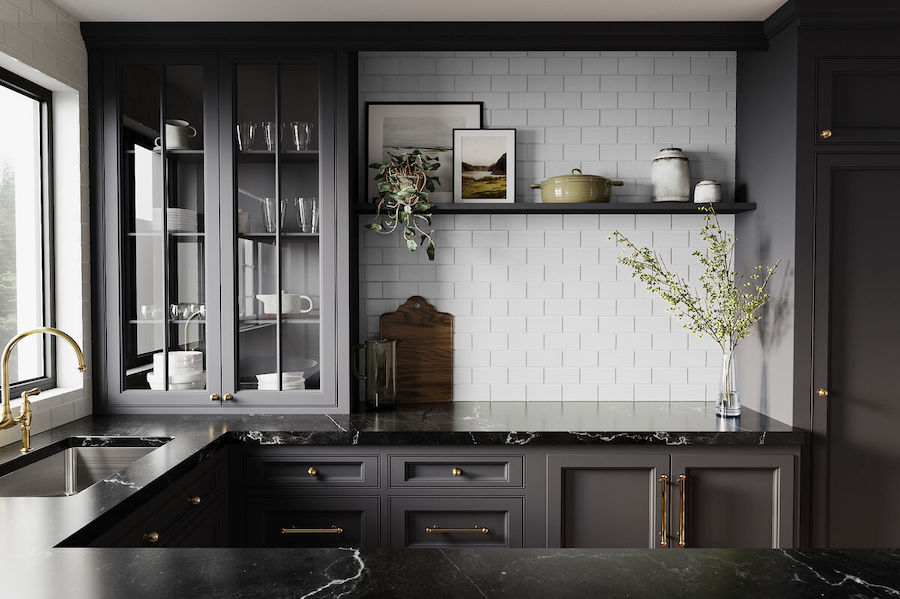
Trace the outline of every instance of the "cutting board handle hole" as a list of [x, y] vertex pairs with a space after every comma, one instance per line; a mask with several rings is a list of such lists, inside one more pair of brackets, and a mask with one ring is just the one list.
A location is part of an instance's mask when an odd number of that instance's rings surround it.
[[421, 303], [417, 302], [416, 301], [413, 305], [414, 308], [419, 309], [422, 307]]

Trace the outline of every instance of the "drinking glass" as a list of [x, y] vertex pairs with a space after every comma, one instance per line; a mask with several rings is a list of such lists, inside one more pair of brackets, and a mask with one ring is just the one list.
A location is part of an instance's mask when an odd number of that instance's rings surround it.
[[237, 137], [238, 150], [244, 152], [251, 150], [255, 139], [257, 127], [256, 123], [250, 122], [242, 122], [236, 125]]
[[266, 151], [274, 151], [276, 147], [278, 138], [278, 131], [275, 122], [269, 121], [262, 122], [262, 124], [266, 147]]
[[264, 228], [267, 233], [273, 233], [277, 231], [276, 210], [280, 210], [280, 217], [283, 227], [285, 205], [287, 200], [280, 201], [275, 198], [266, 197], [261, 199], [260, 205], [262, 212]]
[[313, 125], [310, 121], [292, 121], [288, 123], [292, 143], [295, 151], [304, 151], [309, 149]]
[[317, 197], [297, 197], [295, 203], [298, 208], [298, 224], [302, 232], [307, 233], [319, 233], [319, 209]]

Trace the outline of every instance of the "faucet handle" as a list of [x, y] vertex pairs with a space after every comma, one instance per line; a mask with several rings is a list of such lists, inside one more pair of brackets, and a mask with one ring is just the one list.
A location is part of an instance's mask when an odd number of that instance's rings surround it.
[[29, 390], [22, 393], [21, 396], [23, 400], [27, 401], [29, 397], [30, 397], [34, 395], [39, 395], [42, 391], [38, 388], [33, 388]]

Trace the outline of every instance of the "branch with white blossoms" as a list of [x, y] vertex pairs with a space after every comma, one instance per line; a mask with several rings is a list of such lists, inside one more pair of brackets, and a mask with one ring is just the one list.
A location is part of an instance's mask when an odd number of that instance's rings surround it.
[[738, 342], [749, 335], [753, 326], [761, 317], [760, 309], [771, 299], [765, 288], [780, 263], [780, 259], [771, 267], [757, 266], [747, 280], [734, 271], [733, 262], [736, 237], [731, 233], [723, 230], [714, 209], [710, 205], [698, 208], [706, 213], [704, 226], [700, 229], [700, 237], [707, 245], [707, 250], [692, 252], [704, 269], [699, 277], [700, 289], [689, 284], [682, 275], [671, 271], [657, 252], [644, 247], [638, 247], [617, 229], [613, 233], [616, 243], [624, 246], [618, 261], [632, 268], [632, 276], [641, 280], [649, 291], [657, 295], [667, 303], [669, 309], [686, 328], [700, 337], [708, 335], [719, 345], [723, 352], [733, 351]]
[[[366, 224], [364, 228], [384, 234], [391, 234], [400, 226], [409, 251], [415, 251], [419, 245], [424, 246], [430, 260], [434, 260], [435, 248], [431, 226], [432, 218], [430, 211], [434, 206], [427, 201], [428, 194], [435, 191], [439, 178], [430, 174], [441, 166], [436, 158], [427, 156], [419, 150], [414, 150], [408, 153], [389, 154], [389, 159], [383, 163], [373, 163], [368, 166], [377, 171], [375, 178], [380, 196], [375, 217], [372, 223]], [[420, 237], [419, 243], [415, 240]]]

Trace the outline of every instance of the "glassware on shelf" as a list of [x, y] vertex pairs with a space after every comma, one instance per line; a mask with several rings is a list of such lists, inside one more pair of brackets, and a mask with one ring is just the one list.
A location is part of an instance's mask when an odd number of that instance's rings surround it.
[[278, 132], [275, 121], [266, 121], [261, 123], [263, 130], [265, 143], [267, 151], [275, 151], [278, 139]]
[[257, 128], [257, 124], [253, 122], [241, 122], [236, 125], [237, 141], [239, 151], [244, 152], [251, 150], [254, 144]]
[[315, 197], [297, 197], [294, 202], [298, 209], [298, 224], [302, 233], [319, 233], [319, 210], [318, 199]]
[[307, 151], [309, 147], [313, 127], [313, 123], [306, 121], [291, 121], [287, 123], [291, 136], [292, 147], [294, 151]]
[[275, 198], [265, 197], [260, 199], [260, 205], [262, 213], [264, 226], [267, 233], [275, 233], [277, 228], [276, 215], [276, 210], [280, 210], [280, 218], [283, 227], [285, 206], [287, 202], [283, 199], [279, 200]]

